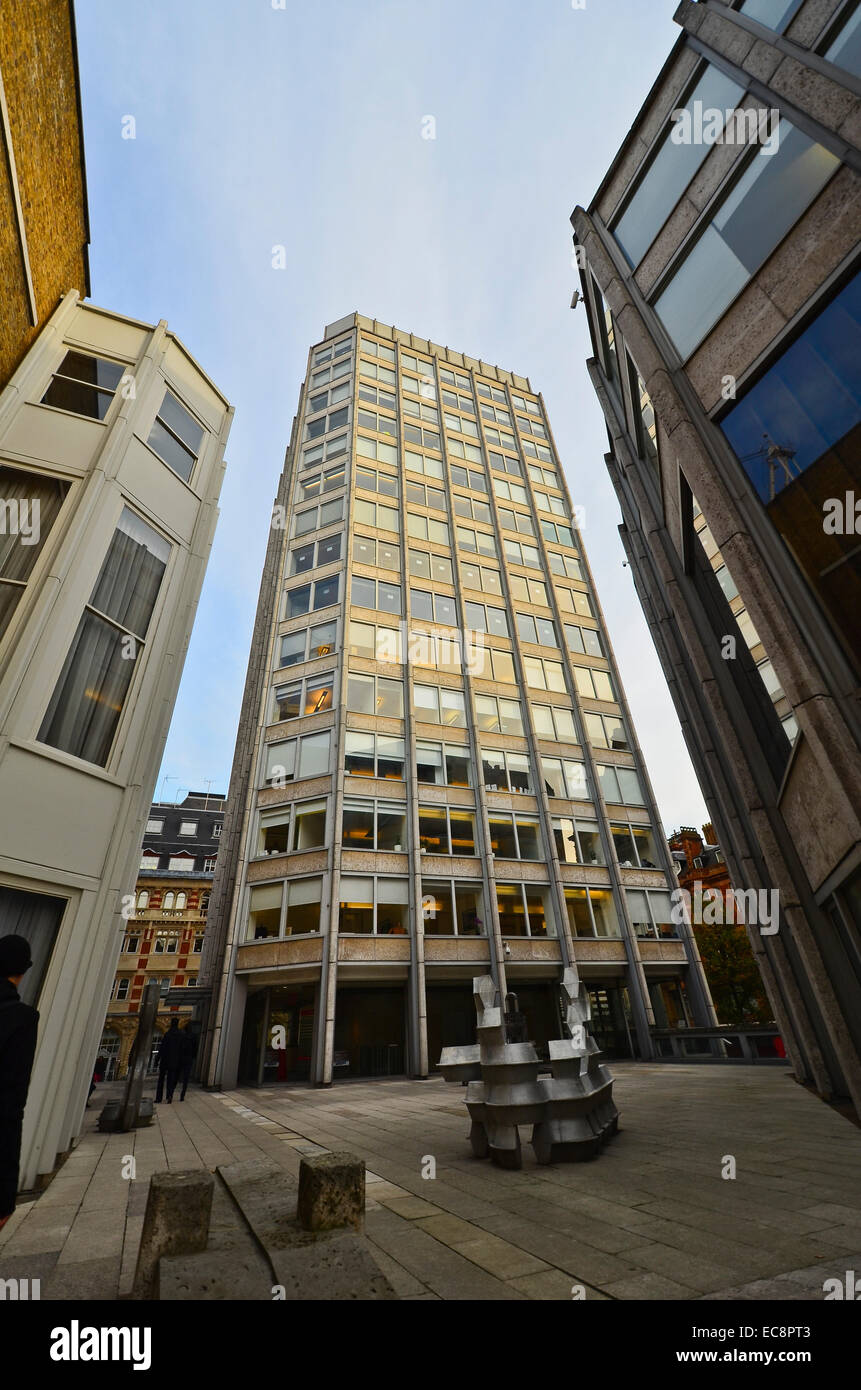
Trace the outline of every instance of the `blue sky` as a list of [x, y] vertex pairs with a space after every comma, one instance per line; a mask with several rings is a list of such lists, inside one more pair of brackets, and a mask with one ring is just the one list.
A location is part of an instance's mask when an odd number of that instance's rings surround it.
[[[559, 0], [289, 0], [279, 10], [268, 0], [76, 0], [91, 226], [92, 299], [117, 311], [152, 322], [165, 318], [236, 408], [218, 529], [156, 792], [170, 798], [190, 785], [226, 791], [272, 502], [311, 341], [319, 340], [325, 324], [355, 310], [528, 376], [543, 393], [573, 498], [587, 509], [584, 540], [665, 825], [700, 824], [706, 812], [618, 538], [619, 508], [603, 462], [607, 434], [583, 364], [590, 351], [584, 311], [568, 308], [577, 279], [571, 260], [569, 215], [576, 202], [588, 203], [679, 32], [671, 19], [677, 0], [586, 0], [585, 10]], [[286, 269], [271, 268], [274, 245], [286, 246]], [[422, 139], [422, 121], [435, 118], [436, 139]], [[136, 139], [121, 138], [126, 116], [134, 116]]]

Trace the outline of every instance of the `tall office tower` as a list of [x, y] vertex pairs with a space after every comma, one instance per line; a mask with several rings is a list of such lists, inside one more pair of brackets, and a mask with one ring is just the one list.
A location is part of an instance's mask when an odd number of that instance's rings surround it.
[[670, 860], [541, 399], [526, 379], [355, 314], [329, 326], [311, 353], [273, 516], [201, 974], [214, 993], [207, 1079], [213, 1084], [396, 1074], [427, 1075], [444, 1047], [474, 1038], [473, 976], [490, 971], [502, 995], [513, 990], [538, 1044], [561, 1035], [557, 988], [564, 965], [576, 963], [591, 992], [596, 1035], [611, 1055], [654, 1055], [653, 1028], [715, 1021], [690, 928], [672, 921]]
[[606, 461], [622, 507], [622, 539], [736, 890], [776, 890], [780, 895], [779, 932], [766, 936], [750, 925], [751, 943], [797, 1075], [826, 1095], [861, 1103], [861, 789], [859, 502], [861, 498], [861, 150], [861, 7], [856, 0], [745, 0], [730, 7], [719, 0], [684, 1], [675, 16], [683, 31], [588, 210], [578, 207], [572, 217], [594, 353], [589, 368], [612, 442]]
[[39, 1038], [24, 1121], [21, 1185], [28, 1188], [73, 1146], [80, 1124], [138, 871], [141, 843], [214, 532], [232, 409], [164, 322], [153, 327], [80, 302], [75, 291], [65, 296], [0, 395], [0, 933], [27, 936], [34, 964], [22, 981], [21, 995], [40, 1010]]

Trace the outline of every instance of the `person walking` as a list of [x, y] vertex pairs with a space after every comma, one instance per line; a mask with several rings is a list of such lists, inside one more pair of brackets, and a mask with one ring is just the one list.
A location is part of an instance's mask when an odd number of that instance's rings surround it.
[[184, 1101], [188, 1084], [196, 1055], [198, 1038], [196, 1033], [192, 1029], [192, 1024], [188, 1023], [181, 1033], [182, 1048], [180, 1068], [180, 1074], [181, 1088], [180, 1101]]
[[18, 1185], [23, 1119], [36, 1046], [39, 1017], [38, 1010], [22, 1002], [17, 988], [24, 974], [32, 965], [29, 942], [20, 935], [0, 936], [0, 1229], [4, 1226], [14, 1212]]
[[155, 1102], [159, 1104], [163, 1100], [166, 1082], [167, 1104], [171, 1103], [180, 1071], [183, 1048], [183, 1042], [178, 1025], [178, 1018], [171, 1018], [170, 1027], [163, 1037], [158, 1053], [159, 1071]]

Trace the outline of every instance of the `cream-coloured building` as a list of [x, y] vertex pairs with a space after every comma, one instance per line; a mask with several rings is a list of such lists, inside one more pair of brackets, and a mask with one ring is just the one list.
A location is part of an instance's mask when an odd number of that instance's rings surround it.
[[66, 295], [0, 396], [0, 935], [15, 931], [31, 940], [34, 965], [22, 984], [22, 996], [40, 1009], [39, 1040], [25, 1117], [20, 1186], [30, 1188], [77, 1136], [129, 911], [133, 912], [140, 847], [215, 528], [232, 408], [163, 321], [154, 327], [80, 302], [75, 291]]

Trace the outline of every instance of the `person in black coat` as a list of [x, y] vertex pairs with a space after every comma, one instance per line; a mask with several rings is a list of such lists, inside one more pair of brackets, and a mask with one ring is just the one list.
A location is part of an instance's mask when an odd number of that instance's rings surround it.
[[14, 1212], [17, 1192], [24, 1111], [36, 1046], [39, 1015], [36, 1009], [22, 1002], [17, 987], [25, 973], [32, 965], [29, 943], [21, 935], [0, 936], [0, 1229]]
[[159, 1071], [157, 1089], [155, 1100], [159, 1104], [163, 1099], [166, 1081], [167, 1103], [171, 1103], [181, 1067], [184, 1048], [182, 1036], [179, 1031], [178, 1020], [175, 1016], [171, 1021], [169, 1028], [163, 1037], [158, 1053]]

